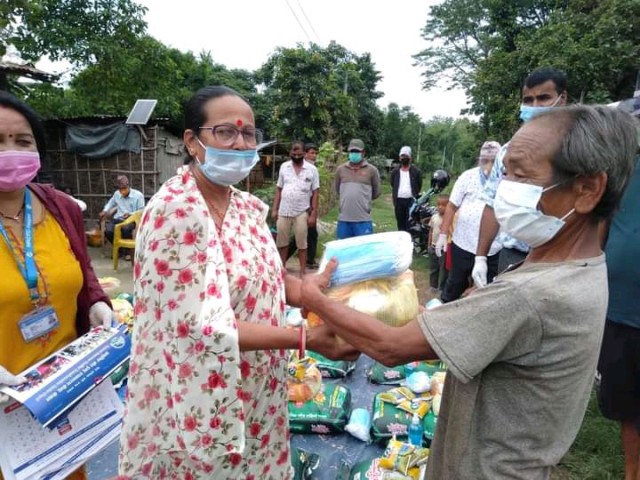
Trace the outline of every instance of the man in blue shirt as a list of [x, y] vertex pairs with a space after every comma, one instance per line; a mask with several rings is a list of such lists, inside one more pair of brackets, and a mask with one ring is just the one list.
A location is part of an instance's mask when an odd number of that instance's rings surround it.
[[[525, 79], [522, 91], [522, 101], [520, 107], [520, 119], [525, 123], [541, 113], [553, 107], [566, 105], [567, 99], [567, 78], [565, 73], [559, 69], [545, 67], [534, 70]], [[499, 183], [505, 171], [503, 160], [508, 147], [508, 142], [502, 148], [496, 157], [488, 179], [485, 183], [480, 199], [486, 203], [483, 213], [480, 227], [478, 245], [472, 275], [473, 280], [476, 287], [485, 286], [490, 279], [487, 279], [487, 255], [492, 244], [498, 233], [499, 227], [493, 211], [493, 203]], [[498, 269], [499, 274], [511, 264], [516, 264], [524, 260], [529, 251], [529, 246], [523, 242], [500, 232], [499, 239], [503, 247], [500, 253]]]
[[[105, 227], [105, 235], [110, 242], [113, 243], [114, 230], [114, 226], [124, 221], [133, 213], [144, 208], [145, 202], [143, 194], [138, 190], [130, 188], [128, 178], [123, 175], [117, 177], [117, 189], [99, 214], [101, 220], [109, 217], [112, 210], [116, 210], [107, 221]], [[132, 233], [136, 225], [134, 224], [123, 226], [122, 233], [123, 238], [132, 238]]]
[[640, 155], [634, 173], [625, 192], [619, 211], [615, 214], [611, 222], [605, 249], [608, 274], [609, 300], [605, 329], [598, 367], [601, 377], [599, 396], [599, 403], [603, 415], [607, 418], [621, 422], [622, 441], [625, 460], [626, 479], [640, 479], [640, 307], [639, 303], [640, 293], [640, 207]]

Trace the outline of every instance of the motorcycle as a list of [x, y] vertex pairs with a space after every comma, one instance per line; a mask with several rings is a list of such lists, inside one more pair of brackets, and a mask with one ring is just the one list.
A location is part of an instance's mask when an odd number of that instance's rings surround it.
[[434, 172], [431, 179], [429, 190], [423, 194], [417, 199], [415, 199], [409, 211], [409, 230], [412, 240], [415, 254], [427, 256], [429, 244], [429, 225], [431, 217], [437, 213], [437, 208], [431, 205], [429, 201], [433, 195], [442, 192], [450, 182], [450, 175], [444, 170], [439, 169]]
[[426, 254], [428, 250], [429, 230], [429, 223], [431, 218], [437, 211], [436, 207], [430, 205], [429, 201], [431, 197], [435, 192], [432, 188], [415, 200], [409, 210], [409, 219], [408, 226], [412, 241], [415, 254], [420, 255]]

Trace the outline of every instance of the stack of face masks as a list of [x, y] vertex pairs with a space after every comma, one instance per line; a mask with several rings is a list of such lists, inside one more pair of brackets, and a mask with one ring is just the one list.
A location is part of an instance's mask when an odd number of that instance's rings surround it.
[[320, 265], [319, 272], [324, 271], [329, 260], [334, 257], [338, 260], [338, 266], [331, 278], [331, 287], [385, 277], [396, 276], [406, 271], [411, 266], [413, 249], [410, 235], [406, 232], [387, 232], [333, 241], [327, 243]]

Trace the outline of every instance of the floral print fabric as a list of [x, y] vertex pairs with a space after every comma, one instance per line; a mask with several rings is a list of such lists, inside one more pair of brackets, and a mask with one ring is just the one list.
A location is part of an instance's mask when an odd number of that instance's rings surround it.
[[284, 270], [266, 221], [268, 207], [252, 195], [232, 188], [228, 210], [219, 234], [191, 172], [185, 170], [164, 184], [145, 209], [136, 241], [134, 273], [135, 293], [135, 318], [129, 380], [129, 390], [121, 439], [120, 478], [239, 479], [267, 478], [284, 479], [290, 477], [285, 351], [239, 352], [237, 325], [238, 320], [277, 326], [283, 325], [285, 308]]

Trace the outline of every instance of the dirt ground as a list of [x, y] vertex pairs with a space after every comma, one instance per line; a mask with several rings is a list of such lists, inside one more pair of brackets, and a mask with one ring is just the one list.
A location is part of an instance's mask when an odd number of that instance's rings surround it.
[[115, 296], [115, 294], [122, 292], [133, 294], [133, 269], [131, 263], [120, 259], [118, 266], [118, 270], [114, 271], [112, 258], [110, 249], [106, 249], [89, 247], [89, 252], [91, 257], [94, 270], [98, 278], [107, 277], [113, 277], [119, 280], [120, 286], [112, 291], [106, 292], [111, 296]]

